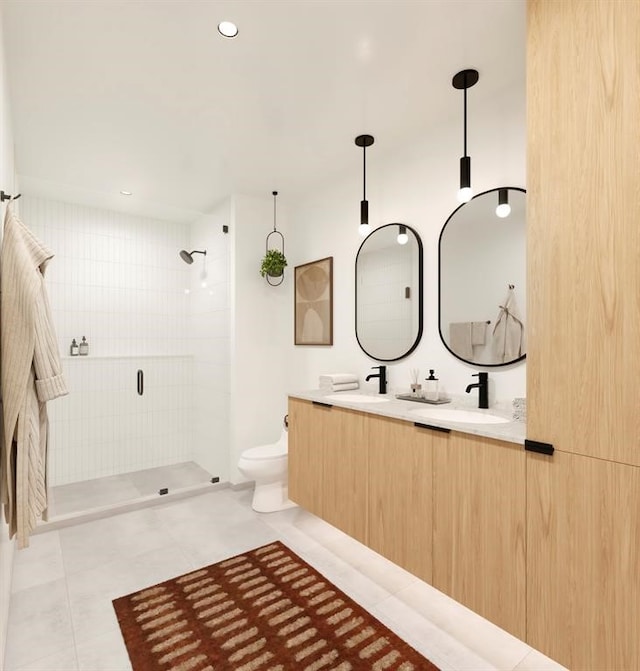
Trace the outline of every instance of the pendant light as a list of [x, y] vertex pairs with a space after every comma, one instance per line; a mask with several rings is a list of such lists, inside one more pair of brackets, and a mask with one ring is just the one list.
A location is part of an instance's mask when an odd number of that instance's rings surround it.
[[403, 245], [407, 244], [409, 238], [407, 232], [406, 225], [399, 224], [399, 232], [397, 236], [397, 240], [398, 244]]
[[472, 197], [473, 193], [471, 188], [470, 169], [470, 158], [467, 154], [467, 90], [476, 84], [479, 79], [479, 74], [477, 70], [471, 69], [467, 69], [459, 72], [453, 77], [452, 84], [455, 89], [464, 90], [464, 154], [460, 161], [460, 187], [457, 196], [458, 201], [462, 203], [468, 202]]
[[511, 212], [511, 207], [508, 200], [508, 189], [498, 189], [498, 204], [496, 208], [496, 215], [501, 218], [507, 217]]
[[355, 137], [355, 143], [356, 145], [363, 148], [363, 200], [361, 200], [359, 234], [364, 237], [370, 233], [371, 229], [368, 219], [368, 202], [366, 199], [366, 147], [371, 146], [374, 142], [374, 137], [370, 135], [365, 134]]

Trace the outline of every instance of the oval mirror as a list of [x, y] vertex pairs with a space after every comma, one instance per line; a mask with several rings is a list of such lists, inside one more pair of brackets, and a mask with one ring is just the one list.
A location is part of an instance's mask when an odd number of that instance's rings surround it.
[[356, 338], [361, 348], [368, 356], [379, 361], [395, 361], [407, 356], [415, 349], [421, 339], [423, 327], [422, 289], [423, 279], [423, 248], [419, 235], [408, 225], [392, 223], [376, 228], [362, 243], [357, 254], [355, 266], [355, 282]]
[[[520, 188], [504, 187], [481, 193], [455, 210], [444, 224], [439, 241], [439, 334], [447, 349], [456, 357], [468, 363], [483, 366], [502, 366], [524, 359], [526, 355], [525, 331], [526, 285], [526, 191]], [[497, 207], [506, 197], [510, 211], [505, 217], [505, 202], [498, 216]]]

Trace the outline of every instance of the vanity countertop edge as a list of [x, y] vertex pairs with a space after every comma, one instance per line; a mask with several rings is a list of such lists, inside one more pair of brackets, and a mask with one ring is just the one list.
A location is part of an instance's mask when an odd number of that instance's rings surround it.
[[[385, 395], [389, 402], [382, 403], [362, 404], [334, 398], [336, 393], [317, 389], [292, 392], [287, 393], [289, 397], [304, 400], [313, 401], [368, 414], [449, 429], [456, 432], [484, 437], [523, 445], [526, 437], [526, 422], [512, 420], [508, 411], [500, 408], [491, 408], [485, 411], [474, 408], [460, 400], [453, 398], [451, 403], [441, 407], [449, 408], [472, 409], [480, 413], [484, 412], [510, 418], [509, 422], [502, 424], [478, 424], [462, 423], [430, 418], [428, 420], [412, 412], [416, 407], [422, 405], [412, 401], [400, 400], [389, 394]], [[332, 399], [326, 399], [328, 395], [332, 395]]]

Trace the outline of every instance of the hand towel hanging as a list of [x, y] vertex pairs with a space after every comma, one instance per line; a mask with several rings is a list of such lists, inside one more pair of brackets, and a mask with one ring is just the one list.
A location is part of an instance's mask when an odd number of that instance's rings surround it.
[[521, 319], [514, 292], [514, 286], [510, 284], [504, 303], [499, 306], [499, 310], [492, 336], [493, 351], [496, 361], [503, 363], [515, 361], [524, 355], [525, 340], [524, 325]]

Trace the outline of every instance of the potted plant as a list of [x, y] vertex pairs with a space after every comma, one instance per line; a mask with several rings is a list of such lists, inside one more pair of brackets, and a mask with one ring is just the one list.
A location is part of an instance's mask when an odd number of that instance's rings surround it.
[[283, 253], [276, 249], [269, 249], [262, 260], [261, 265], [260, 273], [264, 278], [267, 274], [271, 277], [280, 277], [282, 274], [284, 269], [287, 265], [286, 259]]

